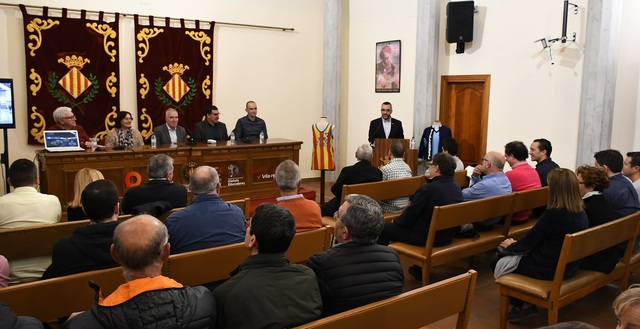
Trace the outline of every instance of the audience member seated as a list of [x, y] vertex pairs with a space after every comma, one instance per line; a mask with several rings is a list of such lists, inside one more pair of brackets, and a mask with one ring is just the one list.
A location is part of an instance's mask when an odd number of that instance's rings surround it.
[[305, 199], [303, 195], [298, 193], [301, 179], [300, 171], [298, 165], [291, 160], [285, 160], [278, 165], [275, 171], [275, 182], [279, 190], [281, 196], [277, 198], [277, 204], [289, 210], [292, 214], [296, 222], [296, 232], [301, 232], [316, 229], [322, 227], [322, 221], [320, 208], [316, 201]]
[[335, 231], [334, 235], [338, 243], [330, 249], [312, 256], [309, 260], [307, 265], [315, 272], [322, 296], [323, 316], [328, 316], [400, 294], [403, 290], [404, 278], [403, 269], [396, 251], [386, 246], [377, 245], [376, 241], [384, 225], [384, 216], [380, 207], [376, 201], [364, 195], [351, 194], [345, 197], [345, 201], [341, 206], [336, 217]]
[[6, 303], [0, 301], [0, 328], [7, 329], [44, 329], [43, 323], [36, 319], [31, 317], [21, 316], [17, 316]]
[[219, 121], [220, 113], [217, 106], [212, 105], [205, 108], [204, 114], [206, 118], [202, 121], [195, 124], [193, 130], [193, 142], [207, 143], [209, 139], [220, 141], [228, 140], [226, 125], [222, 122]]
[[82, 192], [88, 184], [92, 182], [100, 179], [104, 179], [103, 174], [99, 171], [95, 169], [87, 168], [83, 168], [76, 173], [74, 181], [74, 197], [72, 201], [68, 204], [67, 209], [67, 221], [75, 221], [87, 219], [89, 218], [85, 213], [82, 208], [81, 197]]
[[[599, 168], [591, 166], [579, 166], [576, 171], [580, 191], [584, 204], [585, 212], [589, 222], [589, 227], [594, 227], [611, 221], [619, 218], [602, 193], [609, 185], [609, 178], [605, 172]], [[580, 264], [580, 268], [598, 271], [605, 273], [610, 273], [624, 253], [626, 245], [624, 243], [617, 246], [611, 247], [589, 256], [583, 259]]]
[[459, 148], [459, 144], [458, 143], [455, 139], [451, 138], [447, 138], [441, 143], [442, 147], [442, 152], [451, 155], [454, 159], [456, 163], [456, 171], [463, 170], [464, 170], [464, 166], [462, 161], [457, 157], [457, 153]]
[[[528, 150], [523, 142], [519, 141], [514, 141], [506, 144], [505, 147], [505, 153], [504, 155], [512, 170], [505, 173], [511, 184], [511, 188], [513, 192], [518, 192], [541, 187], [540, 177], [537, 171], [527, 163], [526, 159], [528, 158]], [[533, 210], [525, 210], [525, 211], [514, 213], [512, 219], [512, 225], [523, 224], [530, 216]]]
[[8, 286], [9, 282], [10, 269], [8, 261], [4, 256], [0, 255], [0, 288]]
[[[12, 192], [0, 197], [0, 229], [4, 229], [56, 223], [60, 221], [61, 213], [61, 204], [56, 196], [39, 193], [36, 189], [38, 185], [37, 169], [34, 163], [27, 159], [18, 159], [10, 165], [8, 175], [8, 183], [15, 188]], [[44, 256], [25, 259], [13, 260], [11, 264], [11, 279], [10, 284], [20, 283], [38, 280], [49, 265], [51, 261], [49, 256]]]
[[[390, 148], [388, 152], [389, 162], [381, 168], [382, 176], [383, 181], [403, 178], [412, 177], [412, 172], [410, 167], [403, 159], [405, 152], [404, 147], [402, 143], [395, 143], [390, 146]], [[398, 198], [379, 201], [384, 213], [388, 212], [395, 213], [402, 212], [407, 206], [409, 201], [409, 197], [402, 197]]]
[[559, 165], [554, 162], [551, 158], [552, 146], [550, 142], [547, 139], [541, 138], [533, 141], [529, 149], [529, 153], [531, 160], [537, 162], [535, 169], [539, 176], [541, 184], [541, 186], [548, 186], [547, 179], [548, 173], [554, 169], [559, 168]]
[[126, 282], [120, 286], [109, 296], [102, 298], [87, 311], [73, 317], [64, 324], [64, 328], [213, 328], [215, 323], [215, 302], [210, 291], [203, 287], [193, 287], [184, 286], [172, 279], [161, 275], [162, 266], [168, 260], [170, 249], [166, 227], [157, 219], [148, 215], [140, 215], [123, 222], [115, 230], [111, 252], [112, 256], [123, 268], [123, 272]]
[[[575, 233], [588, 228], [588, 221], [579, 192], [578, 179], [572, 171], [559, 167], [548, 174], [549, 200], [547, 209], [528, 233], [521, 239], [517, 241], [511, 238], [505, 240], [499, 245], [514, 253], [521, 254], [519, 262], [507, 269], [510, 258], [516, 256], [505, 256], [492, 263], [495, 277], [508, 273], [516, 273], [541, 280], [553, 280], [563, 243], [565, 235]], [[508, 321], [517, 321], [536, 313], [537, 309], [535, 305], [524, 307], [524, 301], [512, 297], [510, 299], [512, 307], [508, 315]], [[579, 262], [574, 262], [567, 265], [564, 278], [567, 279], [577, 274]]]
[[372, 149], [369, 144], [363, 144], [358, 147], [355, 156], [358, 161], [354, 165], [344, 167], [341, 171], [335, 183], [331, 186], [331, 192], [336, 196], [321, 206], [321, 212], [323, 216], [332, 216], [339, 209], [341, 198], [342, 189], [343, 185], [347, 185], [371, 182], [382, 181], [382, 172], [377, 168], [371, 165]]
[[634, 284], [629, 287], [629, 289], [623, 292], [614, 300], [613, 305], [614, 312], [617, 319], [617, 328], [624, 329], [640, 328], [640, 285]]
[[289, 263], [284, 254], [288, 249], [295, 234], [295, 220], [287, 209], [271, 203], [265, 203], [257, 206], [254, 217], [249, 221], [244, 243], [251, 253], [232, 274], [231, 278], [214, 290], [217, 307], [217, 329], [268, 328], [289, 328], [315, 320], [321, 316], [322, 300], [314, 272], [306, 266]]
[[[412, 197], [410, 205], [391, 223], [386, 223], [378, 241], [379, 244], [387, 245], [391, 241], [397, 241], [419, 246], [425, 246], [434, 207], [458, 203], [463, 201], [462, 191], [453, 178], [456, 164], [452, 156], [444, 153], [437, 153], [429, 164], [431, 176], [427, 183], [418, 189]], [[459, 227], [437, 231], [434, 246], [441, 246], [451, 243], [455, 234], [459, 232]]]
[[247, 111], [247, 116], [242, 117], [238, 119], [233, 133], [235, 133], [237, 140], [246, 141], [254, 140], [258, 140], [261, 132], [264, 134], [264, 138], [267, 139], [268, 137], [266, 122], [262, 119], [257, 116], [257, 104], [253, 101], [247, 101], [245, 108], [246, 113]]
[[[470, 201], [512, 193], [511, 184], [503, 171], [505, 161], [505, 157], [497, 151], [490, 151], [481, 159], [481, 163], [474, 168], [471, 182], [471, 186], [462, 190], [464, 201]], [[468, 225], [466, 223], [461, 230], [464, 232], [474, 229], [481, 231], [489, 229], [501, 220], [501, 216]]]
[[[149, 180], [146, 185], [130, 187], [125, 193], [122, 202], [122, 209], [124, 214], [133, 214], [136, 207], [141, 207], [152, 202], [165, 201], [170, 203], [172, 208], [176, 208], [185, 207], [187, 203], [187, 190], [185, 186], [173, 182], [174, 160], [170, 156], [163, 154], [157, 154], [150, 158], [148, 162], [147, 169]], [[137, 214], [142, 213], [138, 210]]]
[[630, 180], [623, 176], [621, 172], [623, 167], [623, 159], [622, 155], [618, 150], [608, 149], [596, 152], [594, 156], [595, 160], [595, 166], [601, 168], [606, 172], [610, 179], [610, 186], [603, 191], [604, 196], [612, 207], [615, 213], [620, 217], [627, 216], [640, 210], [640, 203], [637, 193]]
[[627, 152], [626, 157], [623, 163], [623, 167], [622, 171], [623, 175], [630, 179], [634, 188], [640, 197], [640, 152]]
[[174, 254], [242, 242], [246, 232], [243, 211], [235, 205], [227, 203], [219, 197], [220, 187], [218, 172], [210, 166], [200, 166], [195, 169], [190, 178], [189, 189], [195, 197], [191, 204], [184, 209], [172, 213], [167, 219], [165, 223], [169, 231], [171, 247], [171, 254]]
[[90, 219], [90, 225], [76, 228], [70, 237], [63, 238], [54, 244], [52, 254], [52, 263], [43, 274], [42, 279], [47, 279], [71, 274], [119, 266], [110, 255], [110, 247], [113, 242], [113, 234], [116, 227], [119, 223], [117, 219], [120, 212], [119, 205], [119, 193], [114, 183], [103, 179], [91, 183], [82, 191], [81, 198], [84, 210]]
[[141, 147], [144, 145], [144, 141], [139, 131], [132, 126], [133, 120], [131, 113], [125, 111], [121, 111], [116, 115], [114, 128], [108, 133], [105, 139], [105, 145], [109, 148], [126, 148]]
[[78, 133], [80, 147], [85, 148], [90, 148], [90, 138], [83, 127], [76, 123], [76, 115], [73, 113], [71, 108], [62, 106], [64, 107], [58, 107], [53, 113], [53, 117], [55, 124], [48, 127], [47, 130], [76, 130]]

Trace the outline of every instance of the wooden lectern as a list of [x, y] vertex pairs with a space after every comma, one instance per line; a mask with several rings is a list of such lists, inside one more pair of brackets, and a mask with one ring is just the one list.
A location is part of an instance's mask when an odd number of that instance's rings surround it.
[[403, 144], [405, 148], [405, 155], [403, 159], [410, 167], [412, 171], [413, 175], [417, 175], [418, 161], [418, 149], [409, 149], [410, 143], [410, 139], [375, 139], [374, 143], [373, 154], [371, 162], [372, 165], [378, 168], [380, 168], [384, 165], [389, 161], [388, 154], [389, 149], [392, 144], [399, 142]]

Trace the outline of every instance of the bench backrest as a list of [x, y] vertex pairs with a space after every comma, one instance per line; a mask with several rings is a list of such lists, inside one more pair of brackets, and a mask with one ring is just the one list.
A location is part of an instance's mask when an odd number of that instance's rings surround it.
[[427, 238], [426, 247], [424, 250], [424, 255], [430, 255], [435, 241], [435, 235], [437, 231], [454, 227], [459, 226], [463, 224], [476, 222], [501, 216], [507, 216], [511, 213], [513, 197], [513, 193], [509, 193], [504, 195], [447, 205], [434, 207], [434, 209]]
[[628, 264], [635, 240], [634, 238], [639, 228], [640, 222], [640, 213], [635, 213], [619, 219], [606, 223], [572, 234], [566, 234], [564, 240], [555, 274], [551, 292], [551, 298], [557, 298], [559, 294], [567, 264], [618, 244], [627, 241], [626, 248], [623, 261]]
[[546, 206], [549, 199], [549, 191], [548, 186], [537, 188], [523, 191], [513, 192], [514, 197], [513, 199], [511, 212], [505, 220], [505, 224], [503, 228], [503, 232], [505, 236], [509, 236], [509, 231], [512, 220], [514, 214], [524, 211]]
[[[243, 242], [235, 244], [187, 252], [170, 256], [168, 261], [163, 268], [163, 274], [183, 284], [192, 286], [226, 279], [230, 278], [230, 273], [251, 254], [245, 247]], [[296, 234], [286, 254], [287, 258], [293, 263], [302, 263], [307, 261], [309, 257], [316, 253], [324, 250], [330, 246], [332, 227], [327, 226], [319, 229]]]
[[363, 194], [368, 196], [377, 201], [409, 196], [413, 195], [422, 185], [426, 184], [426, 180], [424, 176], [413, 176], [415, 177], [410, 177], [384, 181], [366, 183], [347, 185], [343, 185], [340, 203], [341, 205], [344, 201], [345, 197], [350, 194]]
[[[241, 199], [228, 201], [228, 203], [233, 204], [234, 204], [240, 208], [243, 211], [245, 219], [250, 217], [250, 199], [248, 198], [243, 198], [245, 199]], [[186, 207], [182, 207], [178, 208], [174, 208], [168, 211], [163, 214], [158, 218], [160, 221], [164, 223], [169, 216], [173, 213], [180, 210], [184, 209]]]
[[454, 180], [461, 188], [465, 188], [469, 187], [470, 181], [469, 177], [467, 175], [467, 171], [465, 170], [459, 170], [454, 172]]
[[391, 298], [369, 304], [300, 326], [295, 328], [326, 328], [337, 329], [370, 328], [388, 329], [403, 328], [419, 328], [458, 313], [456, 329], [467, 328], [470, 312], [471, 302], [473, 298], [477, 274], [473, 269], [466, 273], [426, 286], [412, 290]]
[[19, 259], [43, 256], [51, 255], [54, 243], [64, 237], [69, 237], [76, 228], [89, 225], [89, 220], [82, 220], [80, 221], [66, 222], [25, 227], [0, 230], [0, 254], [6, 257], [9, 261]]
[[87, 272], [11, 286], [0, 289], [0, 301], [6, 302], [18, 316], [32, 316], [42, 321], [50, 321], [62, 317], [67, 316], [73, 312], [87, 310], [95, 303], [94, 292], [88, 285], [88, 281], [91, 280], [100, 286], [104, 297], [109, 294], [125, 281], [123, 276], [121, 267]]

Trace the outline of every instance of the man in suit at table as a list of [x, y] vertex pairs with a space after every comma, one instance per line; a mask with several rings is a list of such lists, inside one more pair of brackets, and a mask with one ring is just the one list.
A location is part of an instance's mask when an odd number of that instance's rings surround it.
[[226, 125], [219, 121], [220, 113], [217, 106], [211, 105], [206, 108], [204, 112], [206, 119], [200, 122], [196, 123], [193, 129], [193, 141], [197, 143], [199, 142], [206, 143], [210, 139], [220, 141], [229, 140]]
[[391, 139], [404, 139], [404, 134], [402, 124], [402, 122], [396, 119], [391, 117], [392, 111], [392, 104], [389, 102], [384, 102], [381, 106], [381, 118], [378, 118], [371, 121], [368, 134], [369, 138], [369, 143], [373, 144], [376, 138]]
[[165, 111], [165, 124], [157, 127], [153, 130], [153, 134], [156, 136], [158, 145], [169, 144], [186, 143], [186, 131], [184, 127], [178, 125], [179, 118], [178, 113], [174, 108], [170, 108]]
[[321, 205], [321, 210], [322, 216], [333, 216], [335, 212], [339, 210], [343, 185], [357, 184], [371, 182], [382, 181], [382, 172], [377, 168], [371, 165], [372, 149], [370, 145], [365, 143], [359, 146], [355, 155], [358, 162], [351, 166], [347, 166], [342, 169], [336, 181], [331, 188], [331, 191], [336, 197]]

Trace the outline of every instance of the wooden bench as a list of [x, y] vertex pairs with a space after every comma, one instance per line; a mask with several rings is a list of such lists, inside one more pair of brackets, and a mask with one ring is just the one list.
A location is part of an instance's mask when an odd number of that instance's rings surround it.
[[427, 234], [427, 241], [425, 246], [416, 246], [400, 242], [393, 242], [388, 245], [399, 253], [401, 260], [422, 267], [422, 283], [424, 287], [429, 281], [430, 268], [494, 249], [497, 245], [505, 239], [503, 228], [497, 225], [490, 230], [480, 232], [478, 238], [454, 238], [453, 242], [447, 245], [438, 247], [434, 246], [436, 231], [456, 227], [463, 224], [476, 222], [500, 216], [506, 218], [505, 227], [509, 227], [509, 216], [512, 208], [513, 194], [499, 196], [443, 206], [435, 207], [433, 213], [429, 230]]
[[[505, 329], [510, 298], [514, 297], [547, 309], [549, 326], [557, 323], [559, 309], [614, 281], [620, 280], [620, 290], [625, 290], [628, 283], [628, 274], [627, 270], [636, 234], [640, 224], [640, 214], [636, 213], [611, 222], [607, 223], [572, 234], [567, 234], [565, 237], [553, 281], [540, 280], [514, 273], [503, 275], [495, 281], [500, 287], [500, 328]], [[563, 278], [567, 264], [578, 260], [625, 241], [627, 241], [625, 253], [622, 259], [611, 273], [607, 274], [595, 271], [581, 270], [572, 278], [565, 280]]]
[[[240, 199], [236, 200], [228, 201], [228, 203], [233, 204], [239, 207], [243, 211], [245, 218], [245, 219], [250, 217], [250, 208], [251, 210], [250, 198], [243, 198], [245, 199]], [[166, 212], [158, 218], [160, 221], [164, 223], [169, 216], [173, 213], [180, 210], [184, 209], [186, 207], [182, 207], [178, 208], [175, 208], [170, 210]]]
[[505, 231], [504, 235], [511, 238], [518, 239], [524, 236], [528, 232], [530, 231], [537, 221], [537, 218], [529, 218], [526, 223], [519, 225], [513, 225], [512, 215], [516, 213], [541, 207], [546, 206], [549, 198], [549, 190], [547, 186], [524, 191], [514, 192], [514, 197], [512, 209], [510, 216], [511, 216], [510, 227], [504, 226]]
[[95, 302], [93, 290], [88, 285], [88, 281], [91, 280], [100, 286], [105, 297], [125, 281], [123, 276], [121, 267], [107, 269], [74, 274], [62, 277], [20, 284], [0, 289], [0, 301], [6, 302], [18, 316], [32, 316], [44, 322], [55, 320], [77, 311], [88, 310]]
[[461, 188], [465, 188], [469, 187], [470, 181], [469, 177], [467, 175], [467, 171], [465, 170], [459, 170], [454, 172], [454, 180]]
[[407, 328], [420, 328], [437, 321], [458, 313], [456, 328], [461, 329], [467, 328], [477, 276], [476, 271], [470, 270], [469, 272], [423, 287], [406, 292], [400, 295], [366, 305], [309, 323], [296, 327], [300, 329], [322, 328], [335, 329], [371, 328], [384, 329]]
[[[384, 181], [347, 185], [343, 185], [340, 203], [341, 205], [344, 201], [345, 197], [350, 194], [361, 194], [366, 195], [377, 201], [392, 199], [400, 197], [408, 197], [413, 195], [422, 185], [426, 184], [426, 180], [424, 176], [413, 176], [415, 177], [410, 177]], [[323, 216], [323, 224], [332, 226], [335, 226], [335, 219], [332, 217]], [[385, 213], [385, 221], [390, 222], [402, 213]]]
[[14, 260], [51, 255], [54, 243], [64, 237], [69, 237], [76, 228], [89, 225], [89, 220], [76, 221], [32, 226], [0, 230], [0, 253], [10, 261]]

